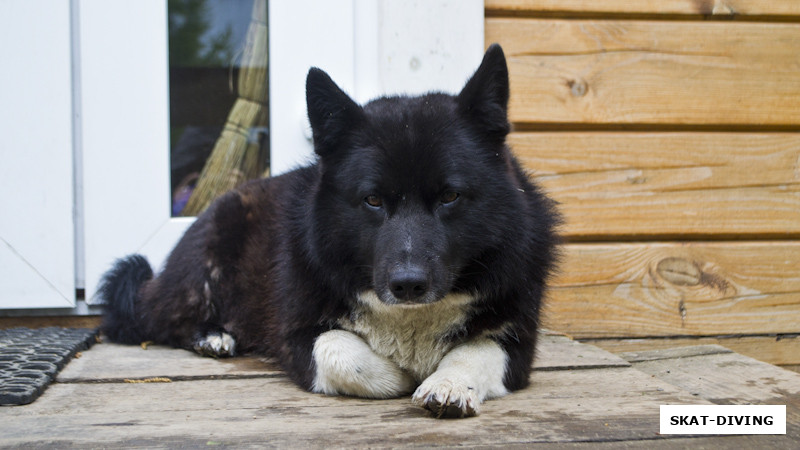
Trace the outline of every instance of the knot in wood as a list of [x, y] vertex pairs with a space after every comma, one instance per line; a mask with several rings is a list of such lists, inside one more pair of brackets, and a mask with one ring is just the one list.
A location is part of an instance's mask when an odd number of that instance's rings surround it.
[[699, 267], [693, 262], [682, 258], [674, 257], [670, 257], [662, 260], [657, 264], [656, 271], [664, 279], [673, 284], [683, 286], [695, 286], [701, 283], [703, 278], [703, 274]]
[[567, 85], [570, 89], [571, 94], [576, 97], [581, 97], [585, 95], [588, 90], [588, 86], [586, 82], [582, 79], [575, 80], [568, 80]]

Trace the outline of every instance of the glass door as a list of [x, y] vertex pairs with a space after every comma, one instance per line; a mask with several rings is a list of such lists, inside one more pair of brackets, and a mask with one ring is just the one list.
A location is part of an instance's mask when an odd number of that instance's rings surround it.
[[283, 172], [311, 159], [312, 150], [306, 129], [304, 90], [306, 72], [311, 65], [323, 66], [345, 89], [352, 89], [354, 57], [354, 1], [317, 1], [215, 0], [171, 0], [164, 2], [123, 2], [103, 0], [82, 0], [78, 7], [80, 75], [80, 117], [83, 227], [84, 251], [78, 258], [88, 301], [91, 305], [101, 275], [118, 258], [131, 253], [143, 253], [157, 270], [184, 231], [215, 196], [248, 179]]

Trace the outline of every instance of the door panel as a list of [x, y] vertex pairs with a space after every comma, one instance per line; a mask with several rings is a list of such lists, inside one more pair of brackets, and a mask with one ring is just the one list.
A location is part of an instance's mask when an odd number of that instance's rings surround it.
[[0, 151], [0, 240], [0, 308], [18, 308], [71, 307], [75, 305], [75, 289], [73, 208], [72, 99], [70, 3], [18, 0], [4, 2], [0, 7], [0, 90], [0, 121], [3, 138]]

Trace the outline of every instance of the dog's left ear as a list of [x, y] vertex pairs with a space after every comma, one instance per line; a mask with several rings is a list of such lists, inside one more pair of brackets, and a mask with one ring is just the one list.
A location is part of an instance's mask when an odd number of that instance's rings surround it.
[[497, 44], [492, 44], [487, 50], [479, 67], [458, 95], [457, 100], [462, 113], [476, 125], [483, 128], [488, 137], [503, 141], [510, 130], [507, 115], [507, 109], [509, 97], [509, 89], [508, 70], [505, 57], [502, 48]]

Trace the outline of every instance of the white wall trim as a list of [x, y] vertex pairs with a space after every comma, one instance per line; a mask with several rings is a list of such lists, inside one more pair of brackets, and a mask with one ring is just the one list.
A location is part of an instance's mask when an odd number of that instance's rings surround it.
[[381, 94], [417, 94], [433, 91], [453, 93], [459, 92], [481, 61], [484, 49], [484, 6], [482, 0], [409, 0], [405, 1], [379, 0], [377, 39], [379, 51], [378, 70]]
[[[81, 84], [80, 101], [82, 117], [80, 123], [82, 164], [86, 299], [91, 301], [101, 276], [116, 259], [134, 252], [142, 252], [144, 245], [170, 222], [169, 137], [167, 31], [166, 1], [132, 2], [116, 0], [81, 0], [79, 5], [80, 61]], [[162, 254], [150, 261], [157, 266]], [[180, 236], [179, 232], [172, 237], [173, 241]]]
[[[427, 0], [337, 0], [322, 2], [310, 0], [274, 1], [270, 3], [270, 77], [272, 174], [279, 174], [313, 160], [305, 104], [305, 75], [312, 65], [327, 71], [335, 82], [358, 101], [363, 103], [380, 95], [401, 93], [416, 94], [431, 91], [458, 92], [481, 61], [484, 48], [484, 8], [482, 0]], [[319, 36], [319, 30], [324, 30], [324, 37]]]
[[290, 1], [273, 1], [269, 3], [269, 46], [271, 174], [277, 175], [313, 161], [313, 157], [306, 113], [305, 92], [305, 79], [309, 68], [315, 66], [325, 70], [345, 90], [352, 93], [354, 86], [354, 0], [317, 1], [313, 0], [294, 0]]

